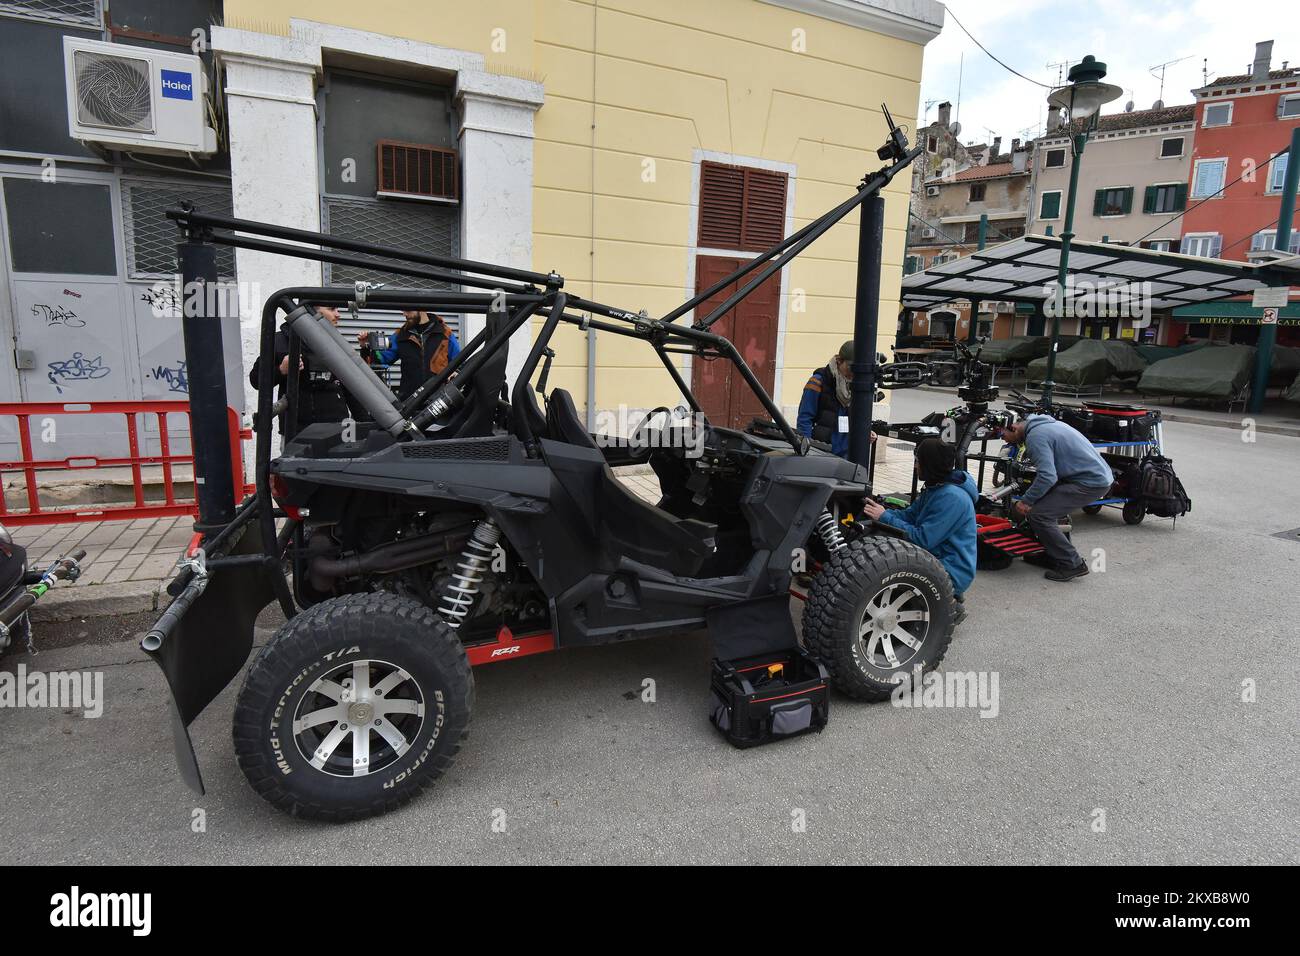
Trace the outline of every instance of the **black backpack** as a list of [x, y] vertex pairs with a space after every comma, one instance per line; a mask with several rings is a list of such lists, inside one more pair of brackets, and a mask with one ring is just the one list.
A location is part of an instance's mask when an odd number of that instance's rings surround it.
[[1175, 472], [1170, 459], [1157, 455], [1150, 455], [1142, 460], [1140, 467], [1139, 494], [1145, 504], [1145, 513], [1160, 517], [1176, 517], [1191, 511], [1191, 501]]

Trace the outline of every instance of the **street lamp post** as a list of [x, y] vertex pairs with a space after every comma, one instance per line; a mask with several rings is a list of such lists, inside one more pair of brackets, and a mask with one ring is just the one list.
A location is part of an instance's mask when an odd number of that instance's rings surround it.
[[1068, 76], [1070, 83], [1053, 91], [1047, 100], [1052, 109], [1065, 111], [1067, 125], [1081, 120], [1081, 129], [1070, 136], [1072, 158], [1058, 269], [1057, 286], [1052, 313], [1051, 343], [1042, 390], [1042, 403], [1049, 406], [1053, 398], [1055, 364], [1059, 345], [1060, 320], [1064, 307], [1070, 247], [1073, 236], [1073, 226], [1080, 162], [1089, 134], [1096, 128], [1100, 107], [1122, 95], [1122, 88], [1101, 82], [1106, 75], [1106, 65], [1089, 55], [1070, 69]]

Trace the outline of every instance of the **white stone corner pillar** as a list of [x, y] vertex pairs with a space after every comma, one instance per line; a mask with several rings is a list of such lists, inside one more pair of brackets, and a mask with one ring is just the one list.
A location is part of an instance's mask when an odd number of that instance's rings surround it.
[[[532, 270], [533, 159], [534, 115], [543, 102], [543, 86], [536, 82], [467, 69], [457, 75], [457, 99], [461, 121], [459, 136], [463, 175], [461, 195], [461, 257]], [[525, 324], [510, 340], [507, 376], [512, 386], [529, 349], [532, 337], [530, 324]], [[485, 319], [478, 315], [466, 316], [465, 335], [467, 340], [482, 329]]]
[[[214, 26], [211, 45], [225, 68], [234, 217], [318, 232], [321, 224], [315, 79], [320, 69], [320, 49], [294, 39]], [[248, 384], [247, 374], [259, 352], [261, 307], [276, 289], [298, 285], [317, 286], [323, 282], [320, 263], [240, 249], [236, 251], [237, 276], [241, 286], [241, 341], [247, 410], [256, 406], [256, 394]]]

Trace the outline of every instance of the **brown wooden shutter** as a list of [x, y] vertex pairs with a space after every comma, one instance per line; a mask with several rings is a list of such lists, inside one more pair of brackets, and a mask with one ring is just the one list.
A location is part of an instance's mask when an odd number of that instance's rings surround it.
[[745, 212], [740, 248], [747, 251], [761, 251], [778, 243], [784, 236], [787, 178], [786, 174], [762, 170], [746, 169]]
[[379, 194], [415, 196], [454, 201], [459, 199], [458, 164], [456, 150], [389, 140], [380, 140], [377, 144], [378, 179], [377, 190]]
[[730, 249], [758, 252], [776, 244], [783, 238], [786, 206], [787, 174], [704, 161], [701, 165], [701, 176], [698, 245], [705, 248]]
[[741, 241], [744, 203], [744, 171], [741, 167], [705, 162], [701, 166], [701, 175], [698, 246], [723, 249], [739, 249]]

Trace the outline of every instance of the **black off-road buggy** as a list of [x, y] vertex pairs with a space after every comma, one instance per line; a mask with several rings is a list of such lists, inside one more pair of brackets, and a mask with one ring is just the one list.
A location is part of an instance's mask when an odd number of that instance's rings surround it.
[[[202, 788], [187, 726], [246, 664], [257, 613], [276, 600], [289, 620], [254, 659], [237, 698], [233, 732], [238, 762], [256, 791], [295, 815], [340, 821], [390, 810], [407, 801], [448, 769], [466, 734], [474, 697], [473, 666], [559, 648], [674, 634], [706, 626], [722, 659], [796, 644], [789, 599], [793, 559], [803, 554], [815, 570], [803, 617], [803, 642], [845, 694], [865, 700], [885, 700], [900, 682], [939, 664], [951, 639], [954, 613], [950, 579], [935, 558], [881, 526], [845, 521], [871, 490], [866, 470], [797, 435], [730, 341], [709, 331], [710, 325], [867, 198], [876, 203], [874, 247], [859, 252], [879, 264], [879, 190], [916, 155], [893, 125], [884, 168], [865, 179], [853, 197], [660, 319], [565, 294], [562, 277], [380, 247], [335, 237], [174, 209], [188, 243], [220, 243], [446, 282], [464, 291], [418, 291], [382, 288], [288, 288], [271, 295], [263, 310], [256, 462], [257, 490], [224, 525], [210, 529], [201, 550], [171, 585], [174, 600], [142, 645], [164, 670], [175, 699], [178, 760], [187, 783]], [[641, 339], [656, 353], [685, 403], [647, 417], [699, 429], [691, 441], [643, 442], [644, 426], [628, 438], [600, 442], [588, 431], [568, 391], [545, 384], [559, 324]], [[389, 309], [415, 308], [484, 315], [484, 327], [445, 370], [400, 404], [311, 303]], [[276, 404], [271, 356], [277, 316], [283, 311], [291, 339], [290, 368], [305, 349], [368, 410], [370, 421], [308, 425], [271, 458], [272, 421], [294, 421], [295, 379]], [[672, 359], [678, 354], [732, 363], [768, 414], [743, 431], [710, 425]], [[663, 490], [657, 505], [636, 497], [611, 469], [648, 463]], [[512, 388], [506, 389], [508, 341], [530, 319], [541, 323]], [[866, 388], [865, 420], [877, 385], [891, 384], [874, 366], [874, 348], [861, 349], [856, 393]], [[677, 321], [735, 281], [740, 289], [692, 325]]]

